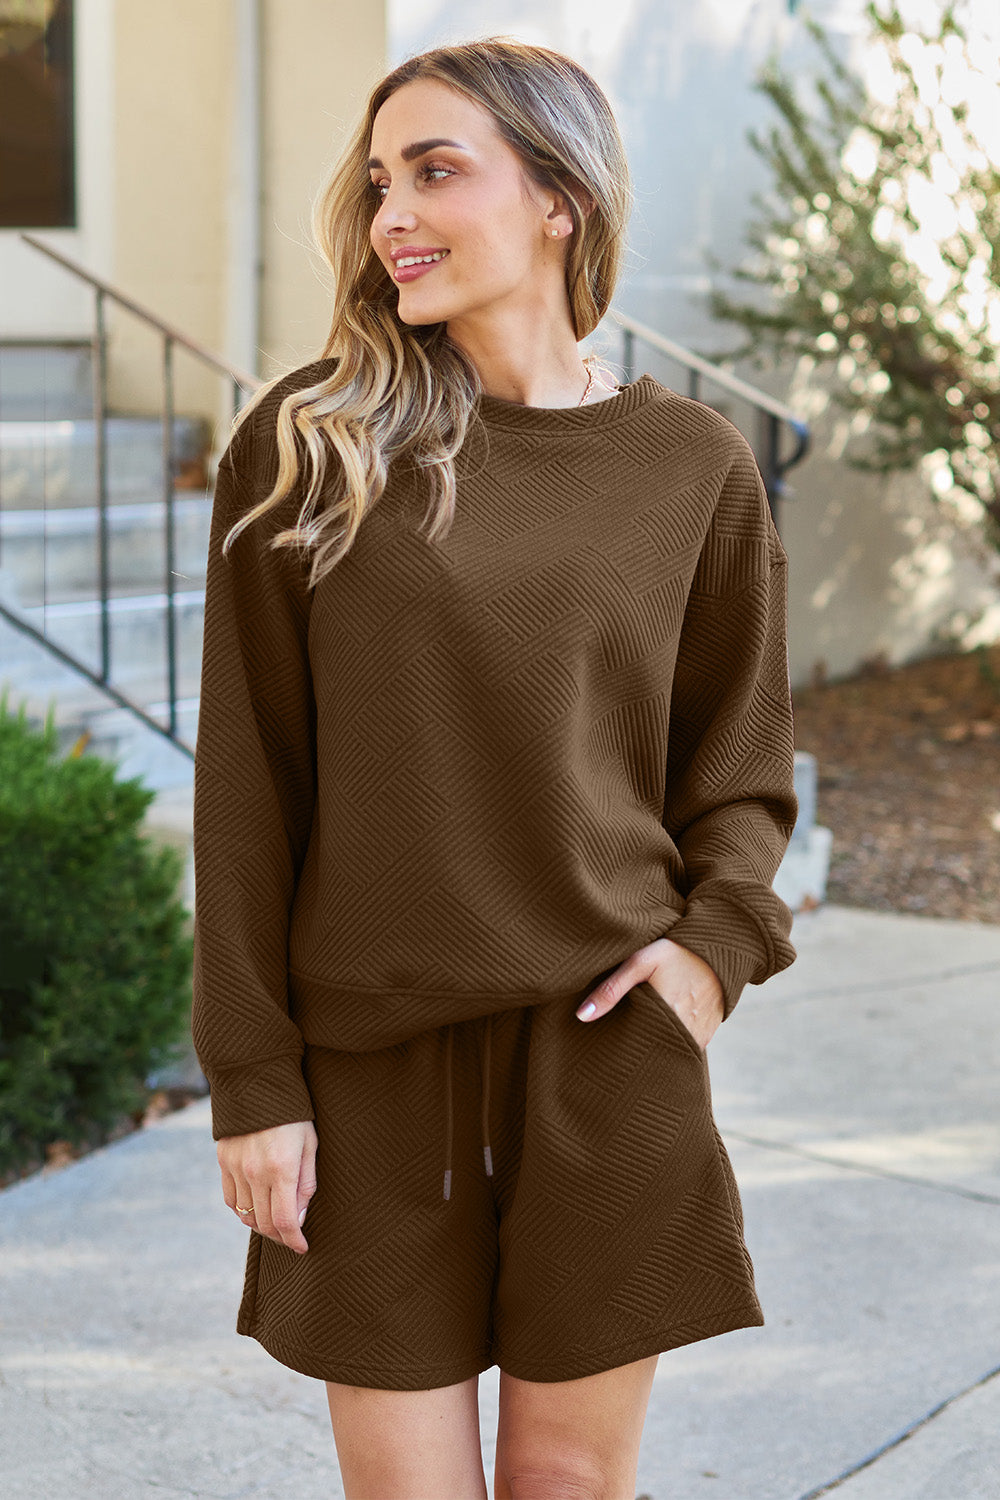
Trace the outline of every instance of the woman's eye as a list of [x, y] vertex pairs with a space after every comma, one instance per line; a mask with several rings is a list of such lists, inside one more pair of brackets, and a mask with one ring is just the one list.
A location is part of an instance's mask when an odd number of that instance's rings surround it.
[[[418, 172], [418, 176], [425, 179], [441, 176], [445, 178], [454, 174], [451, 170], [445, 167], [430, 165], [423, 165]], [[372, 182], [371, 186], [380, 198], [384, 197], [384, 193], [387, 189], [389, 184], [384, 182]]]

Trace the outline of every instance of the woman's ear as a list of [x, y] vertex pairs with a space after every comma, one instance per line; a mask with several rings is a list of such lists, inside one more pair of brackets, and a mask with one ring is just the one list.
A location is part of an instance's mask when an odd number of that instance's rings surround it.
[[573, 215], [570, 205], [560, 194], [553, 197], [543, 221], [545, 236], [554, 235], [562, 239], [572, 233], [573, 221]]
[[581, 187], [575, 186], [576, 213], [572, 203], [565, 193], [554, 188], [548, 201], [546, 217], [546, 234], [550, 232], [552, 221], [564, 217], [571, 226], [576, 222], [577, 212], [582, 212], [585, 220], [595, 207], [595, 199]]

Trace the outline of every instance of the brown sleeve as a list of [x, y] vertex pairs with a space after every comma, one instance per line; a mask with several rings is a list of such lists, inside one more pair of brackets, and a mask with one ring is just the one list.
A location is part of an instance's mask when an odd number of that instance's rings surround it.
[[663, 825], [672, 836], [685, 866], [687, 885], [685, 913], [666, 935], [706, 959], [722, 982], [726, 1017], [732, 1012], [746, 983], [760, 984], [798, 956], [789, 939], [793, 913], [771, 888], [799, 812], [794, 786], [794, 738], [787, 644], [787, 559], [770, 514], [765, 488], [750, 445], [741, 438], [721, 490], [694, 576], [681, 633], [672, 691]]
[[272, 512], [239, 534], [226, 557], [220, 547], [231, 525], [270, 490], [276, 461], [263, 467], [252, 429], [255, 412], [234, 437], [220, 462], [213, 503], [207, 568], [200, 700], [194, 772], [194, 837], [195, 893], [192, 1032], [197, 1056], [210, 1085], [214, 1139], [315, 1117], [301, 1067], [304, 1039], [287, 1012], [287, 941], [289, 912], [309, 837], [315, 799], [315, 712], [307, 644], [310, 602], [303, 566], [290, 550], [268, 551], [265, 541], [290, 520], [283, 503], [279, 525]]

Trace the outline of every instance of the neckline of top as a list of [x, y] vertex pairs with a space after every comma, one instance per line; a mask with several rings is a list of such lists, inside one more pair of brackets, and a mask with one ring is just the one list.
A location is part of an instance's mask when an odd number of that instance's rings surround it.
[[481, 417], [491, 425], [536, 431], [558, 428], [577, 430], [607, 423], [629, 414], [658, 393], [662, 388], [651, 374], [644, 373], [629, 384], [620, 386], [617, 395], [583, 406], [571, 407], [537, 407], [509, 401], [482, 392], [476, 404]]

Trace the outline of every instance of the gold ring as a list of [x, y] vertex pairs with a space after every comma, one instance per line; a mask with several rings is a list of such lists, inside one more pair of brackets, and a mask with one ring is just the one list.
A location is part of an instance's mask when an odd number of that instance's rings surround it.
[[251, 1214], [254, 1210], [252, 1205], [248, 1208], [240, 1208], [238, 1204], [236, 1206], [236, 1210], [239, 1214], [244, 1215]]

